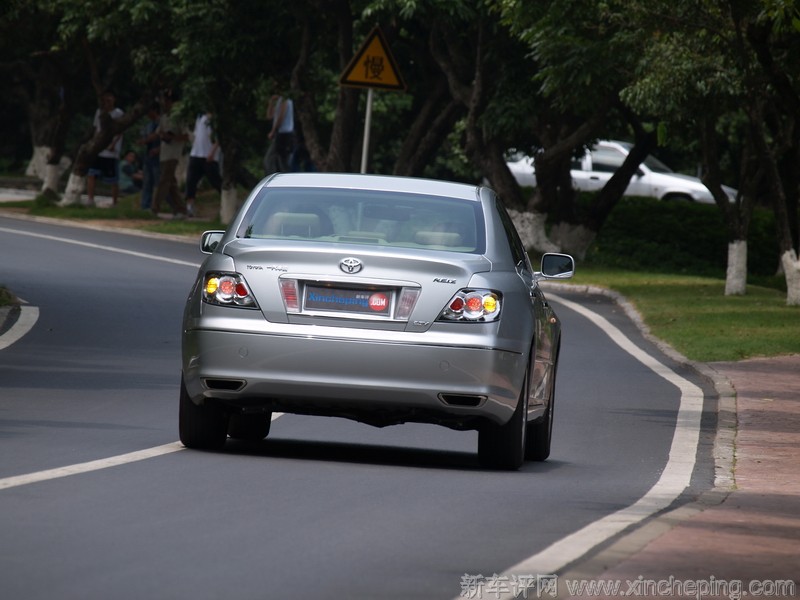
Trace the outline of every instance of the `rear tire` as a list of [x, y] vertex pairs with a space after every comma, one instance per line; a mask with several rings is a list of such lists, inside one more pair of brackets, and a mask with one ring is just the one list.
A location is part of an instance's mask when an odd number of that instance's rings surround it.
[[257, 442], [263, 440], [268, 436], [271, 425], [272, 412], [265, 412], [256, 414], [234, 413], [230, 415], [228, 427], [228, 436], [233, 439], [249, 442]]
[[537, 420], [527, 425], [527, 441], [525, 451], [525, 459], [529, 461], [544, 461], [549, 457], [551, 444], [554, 408], [554, 397], [551, 396], [549, 405], [544, 416]]
[[505, 425], [499, 425], [488, 423], [479, 428], [478, 451], [479, 462], [483, 467], [498, 470], [518, 470], [523, 463], [525, 454], [527, 426], [526, 421], [527, 415], [529, 384], [529, 374], [526, 374], [516, 409], [511, 418]]
[[544, 461], [549, 457], [550, 453], [554, 418], [555, 398], [555, 392], [558, 358], [560, 351], [560, 343], [559, 343], [550, 383], [549, 398], [548, 406], [544, 415], [539, 419], [527, 425], [527, 436], [525, 452], [525, 459], [529, 461]]
[[219, 406], [208, 403], [199, 406], [193, 403], [188, 394], [183, 378], [181, 384], [179, 406], [179, 431], [180, 441], [188, 448], [195, 449], [214, 450], [221, 449], [224, 445], [227, 438], [228, 422], [228, 414]]

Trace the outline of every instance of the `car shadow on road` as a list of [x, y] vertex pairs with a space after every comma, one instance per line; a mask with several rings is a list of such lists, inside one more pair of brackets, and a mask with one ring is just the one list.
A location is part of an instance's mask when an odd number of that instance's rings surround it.
[[368, 444], [282, 439], [268, 439], [261, 442], [243, 442], [229, 439], [224, 448], [225, 453], [242, 454], [274, 458], [369, 464], [437, 469], [460, 470], [480, 470], [476, 455], [466, 452], [385, 446]]
[[[259, 442], [245, 442], [229, 439], [224, 448], [225, 453], [274, 458], [365, 464], [389, 466], [466, 471], [488, 471], [479, 464], [477, 452], [466, 452], [432, 449], [410, 448], [351, 443], [281, 439], [269, 439]], [[558, 461], [550, 462], [525, 462], [519, 472], [545, 472], [558, 467]]]

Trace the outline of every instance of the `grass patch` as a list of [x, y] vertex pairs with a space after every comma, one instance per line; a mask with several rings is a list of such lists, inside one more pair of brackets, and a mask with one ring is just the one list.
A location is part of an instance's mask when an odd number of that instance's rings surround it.
[[787, 307], [785, 292], [775, 288], [749, 284], [746, 296], [724, 296], [724, 279], [680, 274], [658, 274], [626, 271], [605, 267], [581, 265], [572, 282], [577, 284], [595, 285], [616, 290], [627, 298], [642, 315], [652, 334], [668, 343], [685, 356], [697, 362], [733, 361], [754, 357], [800, 353], [800, 307]]
[[0, 307], [18, 304], [16, 297], [6, 288], [0, 285]]
[[226, 229], [219, 219], [219, 196], [214, 190], [199, 192], [195, 205], [199, 217], [191, 220], [165, 219], [157, 216], [149, 210], [141, 210], [139, 194], [120, 197], [116, 206], [106, 207], [90, 207], [79, 205], [59, 207], [51, 196], [41, 195], [32, 200], [3, 203], [3, 207], [23, 209], [28, 215], [60, 219], [82, 221], [104, 221], [113, 222], [117, 225], [166, 235], [197, 236], [208, 229]]

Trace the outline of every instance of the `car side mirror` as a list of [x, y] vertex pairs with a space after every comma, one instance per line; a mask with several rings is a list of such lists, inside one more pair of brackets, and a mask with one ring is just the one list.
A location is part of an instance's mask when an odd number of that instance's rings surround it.
[[200, 250], [205, 254], [212, 254], [224, 236], [224, 231], [207, 231], [202, 234], [200, 245]]
[[575, 269], [575, 265], [573, 257], [567, 254], [551, 253], [547, 253], [543, 255], [541, 262], [541, 273], [543, 277], [553, 279], [567, 279], [573, 276]]

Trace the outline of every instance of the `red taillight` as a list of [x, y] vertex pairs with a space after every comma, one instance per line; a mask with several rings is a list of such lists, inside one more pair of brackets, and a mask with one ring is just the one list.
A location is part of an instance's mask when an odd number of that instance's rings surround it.
[[457, 296], [450, 302], [449, 309], [454, 312], [460, 313], [464, 308], [465, 303], [463, 298], [461, 296]]
[[222, 305], [230, 305], [242, 307], [255, 307], [255, 301], [241, 275], [234, 273], [229, 274], [213, 273], [206, 276], [205, 280], [203, 298], [207, 303]]
[[440, 315], [439, 320], [445, 321], [476, 322], [494, 321], [499, 317], [501, 305], [501, 294], [492, 290], [480, 289], [462, 289], [454, 295]]
[[477, 295], [472, 295], [467, 298], [466, 303], [465, 310], [473, 313], [477, 313], [482, 311], [482, 300], [481, 296]]

